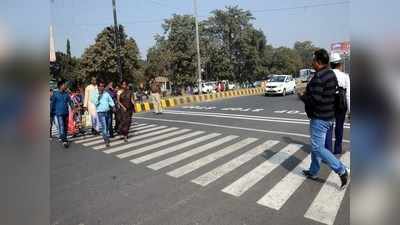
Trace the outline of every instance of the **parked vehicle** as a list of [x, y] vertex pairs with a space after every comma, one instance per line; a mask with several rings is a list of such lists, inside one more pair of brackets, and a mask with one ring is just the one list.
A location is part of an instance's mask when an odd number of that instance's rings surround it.
[[[204, 93], [210, 93], [214, 91], [214, 87], [213, 86], [210, 82], [205, 82], [207, 83], [203, 83], [202, 82], [201, 87], [202, 85], [201, 90], [202, 88], [201, 92]], [[198, 94], [199, 90], [198, 92], [198, 88], [197, 86], [193, 89], [193, 93]]]
[[292, 76], [293, 75], [274, 75], [269, 81], [266, 86], [265, 91], [265, 95], [276, 94], [280, 94], [284, 96], [289, 93], [295, 94], [296, 90], [296, 85], [295, 81]]
[[298, 79], [299, 81], [304, 83], [309, 81], [314, 74], [315, 74], [315, 70], [313, 69], [301, 69], [299, 72], [299, 77]]

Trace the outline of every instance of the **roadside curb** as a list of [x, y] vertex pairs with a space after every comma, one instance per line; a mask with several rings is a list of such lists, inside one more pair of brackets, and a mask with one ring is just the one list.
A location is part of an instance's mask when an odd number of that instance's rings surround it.
[[[244, 96], [259, 95], [264, 93], [264, 88], [251, 88], [249, 89], [240, 89], [223, 92], [212, 93], [208, 94], [198, 95], [185, 96], [171, 97], [163, 98], [161, 101], [162, 108], [166, 108], [193, 103], [207, 102], [224, 99]], [[152, 111], [154, 108], [153, 103], [150, 101], [146, 101], [141, 103], [135, 103], [135, 113]]]

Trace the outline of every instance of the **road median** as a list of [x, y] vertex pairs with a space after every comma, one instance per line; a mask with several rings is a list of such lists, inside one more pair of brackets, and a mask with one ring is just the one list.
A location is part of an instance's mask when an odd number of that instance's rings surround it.
[[[261, 95], [264, 93], [264, 89], [260, 87], [261, 88], [255, 88], [241, 89], [233, 90], [222, 92], [213, 93], [198, 95], [192, 95], [182, 96], [170, 97], [162, 98], [161, 103], [162, 107], [165, 108], [176, 107], [174, 106], [185, 105], [194, 103], [209, 102], [224, 99], [245, 96], [257, 95]], [[154, 109], [153, 103], [150, 101], [146, 101], [139, 103], [135, 103], [135, 112], [137, 113], [142, 112], [146, 112], [150, 111]]]

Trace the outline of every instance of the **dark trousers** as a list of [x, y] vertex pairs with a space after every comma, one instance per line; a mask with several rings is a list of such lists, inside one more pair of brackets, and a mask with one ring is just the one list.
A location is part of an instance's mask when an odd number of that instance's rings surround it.
[[62, 142], [67, 142], [68, 123], [68, 114], [66, 115], [58, 115], [56, 116], [58, 127], [59, 138], [60, 138]]
[[339, 112], [341, 113], [336, 113], [335, 130], [335, 140], [334, 147], [332, 142], [333, 136], [333, 127], [332, 127], [328, 130], [326, 139], [325, 144], [325, 146], [327, 149], [335, 154], [342, 154], [342, 147], [343, 133], [343, 129], [345, 120], [346, 112]]

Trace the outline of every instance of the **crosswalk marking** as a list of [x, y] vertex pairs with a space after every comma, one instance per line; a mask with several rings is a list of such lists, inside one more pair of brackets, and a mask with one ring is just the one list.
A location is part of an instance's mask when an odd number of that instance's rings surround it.
[[[337, 214], [339, 210], [340, 206], [345, 194], [346, 190], [339, 190], [339, 186], [333, 186], [332, 183], [340, 183], [337, 173], [331, 172], [325, 183], [305, 214], [305, 217], [328, 225], [333, 225]], [[350, 166], [350, 153], [346, 152], [342, 157], [343, 162], [346, 166]]]
[[[127, 152], [117, 155], [118, 158], [126, 158], [135, 155], [151, 150], [167, 145], [173, 143], [192, 137], [199, 135], [204, 133], [204, 131], [198, 131], [190, 133], [182, 136], [176, 136], [178, 137], [168, 139], [161, 142], [150, 145], [131, 151]], [[186, 131], [191, 131], [188, 129], [186, 129]]]
[[253, 138], [246, 138], [246, 139], [231, 145], [223, 149], [208, 155], [195, 161], [171, 171], [167, 173], [169, 176], [176, 177], [180, 177], [189, 173], [205, 165], [234, 152], [258, 140], [259, 139]]
[[[136, 135], [144, 133], [147, 133], [156, 130], [156, 129], [149, 129], [157, 126], [155, 125], [146, 125], [148, 126], [139, 127], [141, 128], [132, 127], [129, 129], [129, 133], [135, 132], [133, 133]], [[105, 141], [101, 138], [103, 137], [100, 137], [99, 140], [91, 141], [92, 142], [83, 143], [84, 146], [89, 147], [87, 146], [92, 146], [94, 145], [103, 143]], [[115, 137], [110, 139], [110, 141], [112, 141], [117, 140], [122, 138], [119, 136], [115, 136]], [[156, 128], [158, 129], [160, 128]]]
[[228, 173], [232, 171], [261, 154], [272, 147], [279, 143], [279, 141], [269, 140], [249, 151], [244, 153], [241, 155], [222, 165], [207, 173], [200, 176], [193, 180], [191, 181], [194, 183], [198, 184], [202, 186], [205, 186], [213, 182]]
[[[163, 129], [168, 127], [165, 126], [162, 126], [158, 127], [150, 128], [154, 130], [151, 131], [157, 130], [159, 131], [144, 134], [137, 136], [130, 137], [128, 140], [128, 143], [132, 142], [136, 140], [153, 136], [171, 131], [179, 129], [177, 128], [173, 128]], [[117, 140], [119, 141], [114, 141], [110, 142], [110, 146], [114, 146], [126, 143], [124, 140]], [[93, 147], [94, 150], [98, 150], [106, 148], [107, 147], [103, 144], [101, 145], [100, 145]]]
[[[151, 169], [159, 170], [214, 148], [219, 148], [198, 159], [190, 160], [191, 162], [167, 172], [167, 175], [177, 178], [184, 176], [206, 166], [235, 152], [242, 150], [259, 139], [249, 138], [242, 140], [234, 140], [240, 137], [233, 135], [223, 137], [221, 133], [207, 133], [203, 131], [195, 131], [173, 127], [143, 124], [134, 124], [129, 131], [135, 130], [136, 135], [129, 138], [127, 143], [117, 137], [110, 139], [112, 147], [106, 150], [101, 136], [86, 135], [68, 139], [96, 150], [103, 149], [105, 154], [117, 153], [115, 156], [121, 159], [136, 156], [130, 160], [131, 163], [140, 164], [158, 158], [157, 162], [146, 166]], [[339, 189], [340, 180], [336, 174], [332, 172], [329, 176], [305, 213], [303, 217], [329, 225], [333, 225], [343, 201], [346, 191]], [[304, 146], [297, 144], [289, 144], [265, 161], [254, 167], [244, 175], [236, 179], [220, 191], [238, 197], [245, 193], [267, 176]], [[302, 170], [307, 168], [311, 161], [311, 155], [307, 155], [294, 169], [290, 171], [258, 200], [257, 204], [279, 211], [289, 200], [292, 196], [296, 195], [299, 189], [306, 179], [302, 174]], [[237, 170], [261, 154], [277, 145], [280, 141], [274, 140], [267, 140], [253, 148], [245, 151], [238, 156], [217, 166], [190, 181], [204, 187]], [[346, 152], [341, 158], [348, 167], [351, 153]], [[184, 149], [185, 150], [170, 157], [166, 154], [174, 153]], [[218, 147], [226, 143], [233, 141], [226, 147]], [[57, 133], [57, 129], [53, 128], [53, 134]], [[219, 137], [211, 142], [206, 141]], [[139, 157], [135, 155], [145, 153]]]
[[221, 135], [220, 133], [212, 133], [205, 136], [199, 137], [195, 139], [167, 148], [160, 151], [159, 151], [145, 155], [141, 157], [130, 160], [132, 163], [139, 164], [158, 157], [177, 151], [192, 145], [211, 139]]
[[212, 148], [223, 144], [234, 139], [238, 138], [238, 136], [232, 135], [231, 135], [206, 144], [191, 150], [172, 157], [163, 160], [148, 166], [147, 167], [152, 169], [154, 170], [158, 170], [190, 157], [208, 150]]
[[302, 147], [302, 145], [296, 144], [289, 144], [284, 148], [280, 151], [275, 154], [270, 158], [237, 180], [233, 183], [223, 189], [222, 191], [229, 194], [239, 197], [245, 192], [257, 183], [264, 177], [274, 170], [276, 168], [281, 165], [284, 161], [291, 157], [296, 151]]
[[172, 132], [161, 135], [151, 138], [142, 140], [137, 142], [131, 143], [116, 147], [110, 149], [105, 151], [104, 152], [108, 154], [117, 152], [125, 150], [133, 147], [138, 146], [160, 140], [177, 135], [190, 131], [191, 130], [186, 129], [182, 130], [178, 130], [179, 129], [174, 127], [173, 128], [165, 129], [169, 131], [177, 130], [177, 131]]
[[[77, 144], [79, 144], [83, 143], [97, 140], [101, 140], [102, 138], [101, 133], [100, 135], [92, 137], [93, 138], [89, 138], [81, 140], [73, 141]], [[137, 126], [139, 125], [134, 125], [133, 127], [132, 125], [130, 129], [134, 129], [133, 128], [137, 130], [140, 129], [144, 129], [156, 126], [157, 125], [147, 125], [143, 126], [145, 125]]]
[[[85, 133], [85, 134], [81, 136], [73, 137], [69, 138], [70, 141], [76, 141], [84, 139], [87, 140], [94, 140], [89, 138], [96, 137], [96, 138], [99, 137], [92, 134], [89, 131], [89, 135], [88, 133]], [[143, 126], [148, 124], [139, 124], [135, 122], [133, 122], [130, 124], [134, 127], [139, 127]], [[57, 134], [58, 136], [58, 133]]]
[[288, 174], [278, 183], [267, 193], [261, 198], [257, 202], [258, 204], [274, 209], [279, 210], [294, 193], [301, 185], [306, 179], [301, 170], [307, 169], [311, 161], [311, 155], [309, 154], [299, 165]]

